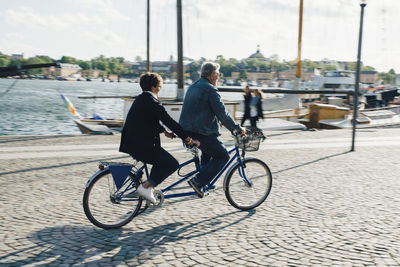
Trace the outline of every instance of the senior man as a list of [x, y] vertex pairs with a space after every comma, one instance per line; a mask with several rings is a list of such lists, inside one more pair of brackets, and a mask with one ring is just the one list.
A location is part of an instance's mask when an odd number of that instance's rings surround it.
[[223, 103], [216, 87], [217, 82], [220, 76], [219, 69], [219, 64], [207, 62], [201, 66], [201, 78], [190, 86], [186, 94], [183, 105], [179, 123], [191, 137], [200, 141], [200, 148], [202, 152], [201, 162], [202, 168], [198, 174], [188, 182], [195, 192], [201, 198], [204, 196], [203, 187], [211, 182], [214, 177], [220, 172], [229, 159], [229, 155], [222, 142], [218, 138], [219, 134], [219, 121], [231, 131], [236, 131], [245, 135], [245, 130], [240, 127], [232, 118], [227, 111]]

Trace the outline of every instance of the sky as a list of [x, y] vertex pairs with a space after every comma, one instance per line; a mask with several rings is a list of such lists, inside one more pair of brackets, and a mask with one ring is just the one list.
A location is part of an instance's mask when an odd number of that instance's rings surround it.
[[[122, 57], [133, 62], [137, 56], [146, 59], [146, 22], [147, 0], [0, 0], [0, 52], [7, 54], [15, 54], [24, 53], [25, 58], [40, 55], [47, 55], [58, 60], [64, 55], [86, 60], [102, 55], [109, 57]], [[264, 56], [278, 55], [280, 60], [294, 60], [297, 56], [297, 48], [299, 17], [299, 0], [182, 0], [183, 24], [183, 53], [185, 57], [196, 59], [204, 58], [214, 60], [218, 54], [228, 58], [244, 59], [256, 52], [258, 44]], [[343, 61], [356, 61], [361, 8], [359, 0], [304, 0], [302, 47], [302, 59], [321, 60], [326, 58]], [[361, 61], [366, 65], [374, 66], [378, 71], [387, 71], [392, 68], [400, 73], [400, 20], [397, 16], [400, 12], [400, 0], [368, 0], [365, 10]], [[177, 29], [176, 0], [150, 0], [150, 60], [168, 60], [171, 55], [176, 59], [177, 51]]]

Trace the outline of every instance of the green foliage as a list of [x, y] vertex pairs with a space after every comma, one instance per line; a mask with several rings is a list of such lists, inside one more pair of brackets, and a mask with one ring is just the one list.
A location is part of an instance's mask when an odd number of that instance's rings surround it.
[[140, 56], [136, 56], [135, 60], [137, 61], [135, 62], [140, 62], [138, 63], [142, 62], [142, 58]]
[[246, 70], [242, 69], [241, 68], [239, 78], [243, 80], [247, 80], [248, 79], [247, 72]]
[[62, 56], [62, 57], [59, 62], [62, 63], [77, 64], [78, 64], [78, 60], [72, 57], [68, 56]]
[[83, 70], [87, 70], [90, 69], [90, 61], [79, 60], [78, 63], [78, 64]]
[[337, 67], [334, 65], [326, 65], [321, 69], [324, 71], [330, 71], [337, 70]]
[[9, 66], [10, 62], [10, 56], [4, 54], [0, 52], [0, 67], [5, 67]]
[[193, 80], [197, 80], [199, 78], [199, 74], [200, 68], [201, 67], [199, 62], [193, 62], [193, 65], [192, 63], [191, 68], [189, 72], [190, 76], [188, 77]]
[[302, 61], [302, 69], [306, 69], [308, 71], [313, 71], [318, 68], [318, 64], [310, 60], [306, 59]]
[[371, 66], [362, 66], [361, 69], [361, 71], [375, 71], [375, 68]]
[[[288, 61], [282, 60], [276, 54], [266, 58], [260, 57], [252, 58], [248, 58], [240, 60], [233, 58], [226, 59], [222, 55], [218, 55], [214, 61], [220, 64], [220, 71], [223, 77], [231, 77], [233, 72], [240, 72], [239, 78], [244, 80], [248, 79], [247, 71], [251, 71], [268, 72], [283, 71], [296, 68], [297, 60], [292, 60]], [[112, 57], [108, 58], [102, 55], [90, 60], [82, 60], [69, 56], [62, 56], [57, 62], [63, 63], [78, 64], [84, 70], [92, 69], [99, 70], [101, 75], [116, 74], [126, 77], [136, 77], [140, 76], [142, 72], [137, 69], [133, 69], [131, 65], [127, 63], [123, 57]], [[0, 52], [0, 67], [5, 67], [29, 64], [38, 64], [55, 62], [55, 60], [47, 56], [37, 56], [25, 59], [17, 58], [11, 59], [11, 57]], [[336, 70], [338, 66], [334, 65], [325, 64], [306, 59], [302, 60], [302, 69], [308, 71], [312, 71], [317, 68], [323, 70]], [[198, 60], [193, 62], [190, 68], [184, 76], [195, 80], [199, 78], [199, 73], [202, 63], [206, 61], [211, 61], [203, 57]], [[386, 84], [394, 84], [396, 79], [396, 73], [392, 68], [388, 73], [383, 72], [378, 74], [379, 79]], [[356, 70], [356, 62], [346, 62], [343, 69], [354, 71]], [[361, 71], [376, 71], [372, 66], [365, 66], [361, 65]], [[177, 73], [161, 73], [162, 77], [170, 77], [175, 78]], [[29, 70], [29, 74], [37, 74], [42, 73], [40, 69]], [[142, 63], [143, 61], [141, 57], [137, 56], [135, 61]], [[329, 59], [323, 59], [324, 62], [329, 62]]]
[[387, 84], [394, 85], [396, 81], [396, 74], [394, 70], [395, 69], [390, 69], [389, 72], [385, 73], [384, 72], [378, 73], [378, 78], [385, 84]]
[[220, 73], [222, 73], [223, 77], [231, 76], [232, 71], [236, 70], [237, 69], [237, 65], [239, 62], [239, 61], [231, 59], [227, 60], [221, 55], [218, 55], [216, 59], [216, 61], [220, 66]]

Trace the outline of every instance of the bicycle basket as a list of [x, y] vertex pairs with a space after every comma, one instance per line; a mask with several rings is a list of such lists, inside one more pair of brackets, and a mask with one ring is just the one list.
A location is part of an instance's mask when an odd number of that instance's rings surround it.
[[247, 129], [246, 131], [246, 135], [244, 136], [234, 136], [235, 141], [235, 145], [239, 147], [241, 149], [245, 151], [258, 151], [259, 149], [260, 142], [266, 138], [262, 132], [261, 130]]

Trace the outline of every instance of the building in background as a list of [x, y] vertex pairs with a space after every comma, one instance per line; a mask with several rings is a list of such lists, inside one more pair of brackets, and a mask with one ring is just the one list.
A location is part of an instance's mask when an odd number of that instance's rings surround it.
[[59, 63], [57, 67], [55, 67], [43, 68], [42, 73], [45, 76], [50, 78], [51, 77], [55, 78], [62, 77], [68, 77], [75, 74], [81, 74], [79, 73], [83, 70], [82, 69], [79, 65], [75, 64], [63, 63]]
[[10, 58], [13, 59], [23, 59], [24, 58], [24, 54], [22, 53], [20, 54], [11, 54]]
[[360, 74], [360, 82], [364, 84], [372, 84], [370, 85], [377, 83], [378, 79], [378, 72], [376, 71], [361, 71]]

